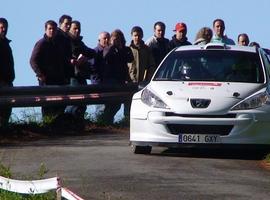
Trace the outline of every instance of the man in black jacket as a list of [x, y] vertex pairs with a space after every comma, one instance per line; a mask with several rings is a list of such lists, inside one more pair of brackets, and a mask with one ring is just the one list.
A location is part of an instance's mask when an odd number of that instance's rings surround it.
[[[71, 43], [72, 55], [72, 63], [74, 66], [74, 77], [71, 78], [71, 85], [86, 85], [87, 83], [86, 79], [90, 79], [91, 67], [89, 61], [91, 59], [95, 58], [96, 53], [95, 50], [88, 47], [85, 44], [82, 40], [83, 37], [80, 35], [81, 31], [81, 25], [79, 21], [71, 21], [71, 26], [69, 31], [69, 35]], [[82, 105], [78, 106], [74, 105], [72, 106], [68, 106], [66, 109], [66, 113], [70, 113], [78, 119], [81, 120], [85, 119], [84, 118], [84, 114], [87, 108], [86, 105]]]
[[82, 40], [84, 38], [80, 35], [81, 31], [81, 25], [79, 21], [72, 21], [71, 23], [71, 27], [69, 31], [69, 33], [71, 44], [73, 63], [75, 67], [75, 79], [81, 84], [86, 84], [86, 79], [90, 79], [90, 74], [91, 70], [89, 60], [93, 58], [95, 58], [96, 53], [94, 49], [90, 48], [87, 46], [85, 44]]
[[[56, 39], [57, 31], [57, 26], [56, 22], [50, 20], [45, 23], [45, 33], [43, 38], [38, 41], [35, 45], [30, 59], [30, 63], [32, 68], [36, 74], [40, 85], [65, 85], [69, 83], [70, 78], [68, 74], [66, 66], [71, 62], [71, 58], [65, 57], [65, 52], [60, 42]], [[58, 115], [64, 113], [65, 106], [42, 106], [42, 113], [43, 117], [48, 116], [56, 117]]]
[[[64, 56], [68, 57], [66, 58], [68, 59], [72, 57], [72, 52], [71, 39], [69, 35], [69, 31], [71, 26], [72, 18], [71, 16], [63, 14], [59, 19], [59, 26], [57, 32], [56, 39], [58, 43], [59, 41], [64, 52]], [[74, 66], [71, 65], [71, 63], [67, 63], [66, 67], [66, 71], [67, 75], [65, 76], [69, 77], [73, 77], [74, 75]]]
[[154, 67], [150, 67], [148, 71], [148, 76], [151, 78], [157, 68], [165, 56], [166, 56], [170, 49], [169, 48], [169, 39], [165, 38], [165, 35], [166, 27], [165, 23], [159, 21], [154, 24], [154, 35], [147, 40], [146, 41], [145, 43], [150, 49], [154, 58], [155, 64], [155, 66]]
[[[14, 65], [12, 50], [9, 44], [12, 41], [8, 39], [7, 40], [6, 36], [8, 29], [8, 21], [4, 18], [0, 18], [0, 87], [4, 86], [5, 87], [11, 87], [13, 86], [13, 82], [15, 78]], [[4, 126], [7, 125], [9, 119], [11, 114], [12, 108], [10, 107], [4, 106], [6, 107], [0, 107], [0, 126]]]

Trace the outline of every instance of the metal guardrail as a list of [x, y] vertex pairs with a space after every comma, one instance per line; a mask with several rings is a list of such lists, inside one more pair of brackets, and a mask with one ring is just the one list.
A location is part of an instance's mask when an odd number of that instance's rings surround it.
[[116, 85], [106, 85], [102, 84], [94, 85], [67, 86], [28, 86], [6, 87], [0, 87], [0, 106], [25, 107], [31, 107], [49, 105], [64, 105], [87, 104], [102, 104], [108, 102], [124, 102], [131, 99], [133, 94], [138, 91], [138, 84], [128, 83], [130, 84]]

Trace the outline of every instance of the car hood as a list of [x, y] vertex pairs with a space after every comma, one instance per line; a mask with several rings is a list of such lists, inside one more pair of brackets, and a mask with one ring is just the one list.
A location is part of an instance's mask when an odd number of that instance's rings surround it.
[[[166, 103], [170, 108], [173, 112], [185, 114], [185, 113], [192, 114], [201, 114], [205, 113], [210, 114], [222, 114], [226, 113], [235, 105], [242, 100], [246, 98], [264, 87], [264, 84], [244, 83], [235, 83], [213, 82], [172, 82], [152, 81], [148, 86], [149, 89]], [[194, 102], [194, 99], [205, 99], [210, 100], [210, 104], [205, 108], [197, 108], [191, 105], [191, 101]]]

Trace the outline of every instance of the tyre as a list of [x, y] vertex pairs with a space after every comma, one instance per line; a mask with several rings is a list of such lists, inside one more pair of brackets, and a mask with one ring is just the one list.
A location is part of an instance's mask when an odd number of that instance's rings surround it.
[[152, 147], [150, 146], [141, 146], [133, 145], [131, 146], [133, 153], [138, 154], [150, 154], [152, 149]]

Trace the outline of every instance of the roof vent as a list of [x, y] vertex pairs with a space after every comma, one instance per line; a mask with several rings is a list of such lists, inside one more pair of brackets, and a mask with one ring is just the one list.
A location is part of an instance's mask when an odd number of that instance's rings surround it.
[[226, 49], [226, 47], [225, 43], [209, 43], [205, 45], [204, 48], [205, 49]]

